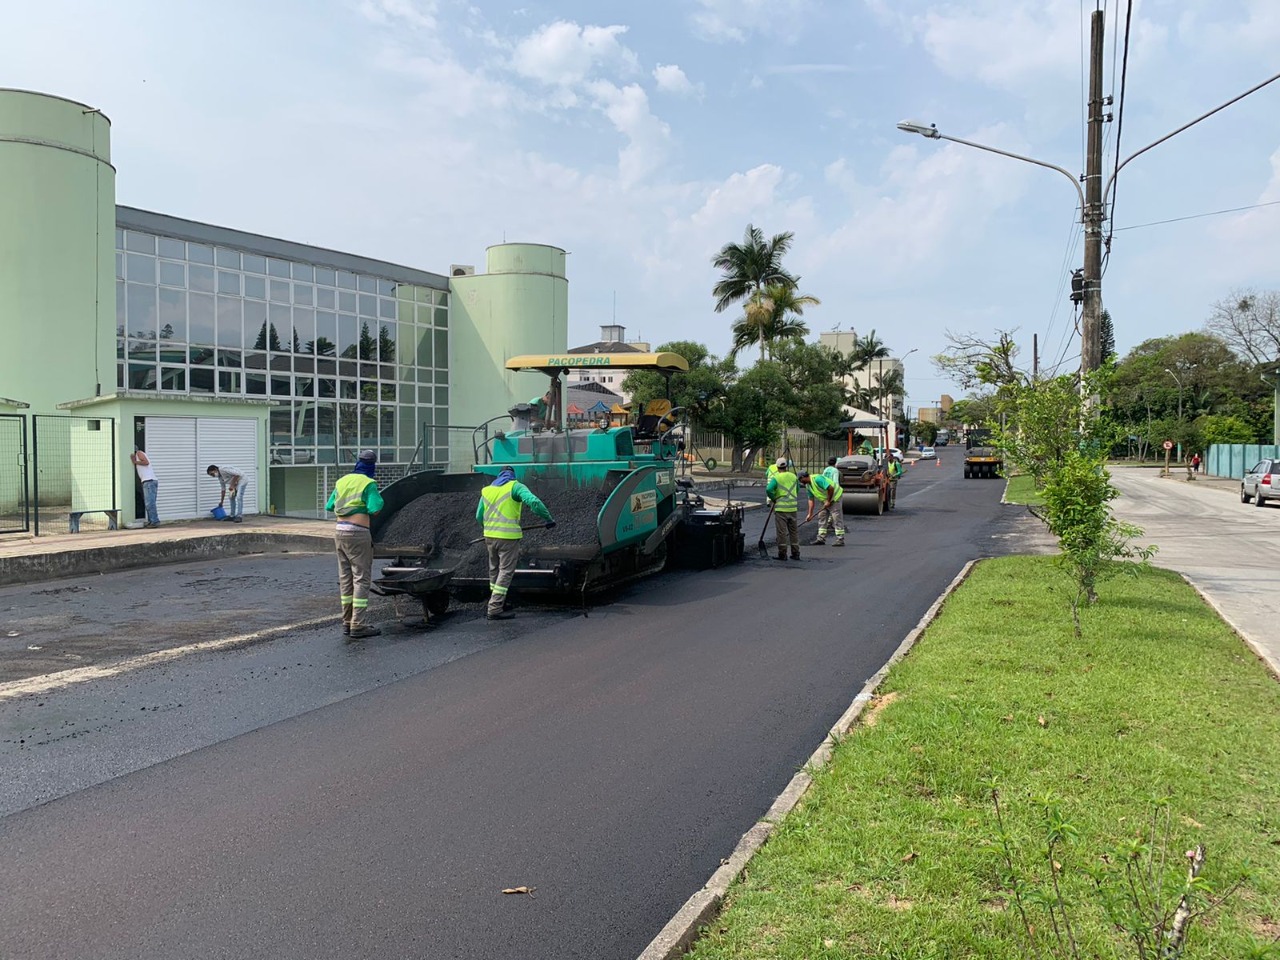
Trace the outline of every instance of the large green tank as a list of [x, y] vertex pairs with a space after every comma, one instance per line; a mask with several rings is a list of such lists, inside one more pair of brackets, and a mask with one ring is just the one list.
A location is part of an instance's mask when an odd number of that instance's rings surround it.
[[36, 92], [0, 88], [0, 336], [4, 337], [0, 357], [0, 395], [29, 405], [33, 413], [53, 413], [59, 403], [115, 391], [116, 296], [114, 279], [115, 171], [110, 161], [110, 122], [99, 110], [81, 103]]

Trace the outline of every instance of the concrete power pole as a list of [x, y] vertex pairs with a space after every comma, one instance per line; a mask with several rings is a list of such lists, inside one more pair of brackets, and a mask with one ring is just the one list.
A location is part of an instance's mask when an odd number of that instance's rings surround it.
[[1102, 91], [1103, 75], [1105, 13], [1095, 9], [1091, 22], [1091, 45], [1085, 187], [1085, 208], [1082, 214], [1085, 231], [1083, 277], [1083, 300], [1081, 342], [1081, 373], [1087, 374], [1101, 367], [1100, 327], [1102, 308], [1101, 285], [1102, 259], [1102, 232], [1105, 215], [1102, 193], [1102, 171], [1104, 100]]

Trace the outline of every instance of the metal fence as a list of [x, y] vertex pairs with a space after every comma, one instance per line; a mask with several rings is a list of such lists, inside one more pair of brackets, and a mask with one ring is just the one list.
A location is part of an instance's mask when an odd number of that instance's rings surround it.
[[0, 418], [0, 534], [13, 533], [24, 533], [29, 531], [31, 514], [29, 496], [26, 416], [21, 414], [2, 414]]
[[1241, 478], [1246, 470], [1265, 458], [1280, 458], [1280, 446], [1265, 444], [1212, 444], [1205, 457], [1204, 468], [1207, 475], [1228, 478]]
[[97, 418], [51, 415], [34, 415], [32, 419], [32, 494], [35, 535], [41, 535], [43, 525], [59, 529], [65, 520], [70, 531], [77, 532], [85, 514], [94, 515], [94, 524], [114, 529], [118, 523], [116, 452], [116, 424], [114, 418]]

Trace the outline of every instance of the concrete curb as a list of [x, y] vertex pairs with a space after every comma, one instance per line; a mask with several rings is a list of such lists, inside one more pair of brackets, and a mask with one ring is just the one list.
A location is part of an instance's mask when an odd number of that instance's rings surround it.
[[702, 888], [692, 895], [639, 956], [637, 960], [678, 960], [699, 936], [700, 930], [717, 915], [728, 889], [781, 822], [798, 804], [812, 784], [813, 774], [829, 761], [836, 743], [849, 732], [891, 668], [903, 659], [938, 614], [946, 601], [967, 578], [978, 561], [972, 560], [966, 564], [929, 608], [881, 668], [867, 682], [807, 761], [803, 769], [796, 774], [773, 803], [762, 819], [743, 835], [732, 853]]
[[250, 553], [304, 551], [309, 552], [332, 550], [333, 542], [330, 536], [298, 534], [281, 534], [251, 530], [177, 539], [163, 542], [148, 541], [0, 558], [0, 586], [17, 585], [119, 570], [233, 556]]
[[1280, 680], [1280, 662], [1273, 661], [1263, 646], [1237, 623], [1230, 616], [1209, 593], [1204, 590], [1188, 574], [1179, 572], [1179, 575], [1214, 612], [1227, 624], [1268, 669], [1275, 679]]

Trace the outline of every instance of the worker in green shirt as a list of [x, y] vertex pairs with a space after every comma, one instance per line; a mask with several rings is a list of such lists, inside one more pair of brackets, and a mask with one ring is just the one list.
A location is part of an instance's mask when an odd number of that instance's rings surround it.
[[825, 545], [828, 528], [833, 528], [836, 539], [834, 545], [840, 547], [844, 547], [846, 531], [843, 522], [842, 489], [837, 481], [833, 481], [824, 474], [811, 474], [806, 470], [802, 470], [799, 476], [800, 483], [808, 486], [809, 495], [806, 522], [813, 518], [816, 508], [818, 513], [819, 523], [817, 536], [811, 545]]
[[345, 475], [338, 480], [324, 508], [336, 514], [335, 544], [338, 561], [344, 634], [354, 640], [380, 635], [381, 629], [367, 625], [366, 619], [373, 562], [373, 551], [369, 517], [383, 509], [384, 503], [374, 479], [377, 458], [375, 450], [365, 449], [360, 452], [352, 473]]
[[872, 442], [869, 438], [864, 438], [859, 448], [859, 454], [869, 456], [874, 456], [875, 452], [875, 448]]
[[490, 594], [486, 615], [489, 621], [512, 619], [513, 614], [505, 610], [505, 604], [518, 562], [523, 531], [521, 521], [524, 505], [543, 520], [547, 529], [555, 528], [556, 524], [548, 508], [524, 484], [516, 481], [513, 467], [503, 466], [495, 479], [482, 490], [475, 519], [482, 524], [488, 555]]
[[891, 453], [888, 456], [887, 471], [890, 483], [890, 490], [889, 505], [891, 509], [896, 504], [896, 490], [899, 479], [904, 472], [901, 460], [895, 455]]
[[828, 459], [826, 468], [822, 471], [822, 475], [838, 485], [840, 478], [839, 471], [837, 467], [837, 458], [833, 456]]
[[788, 467], [786, 457], [780, 457], [776, 462], [776, 469], [766, 484], [766, 496], [773, 503], [777, 554], [777, 560], [787, 560], [789, 547], [791, 560], [800, 560], [797, 518], [799, 478]]

